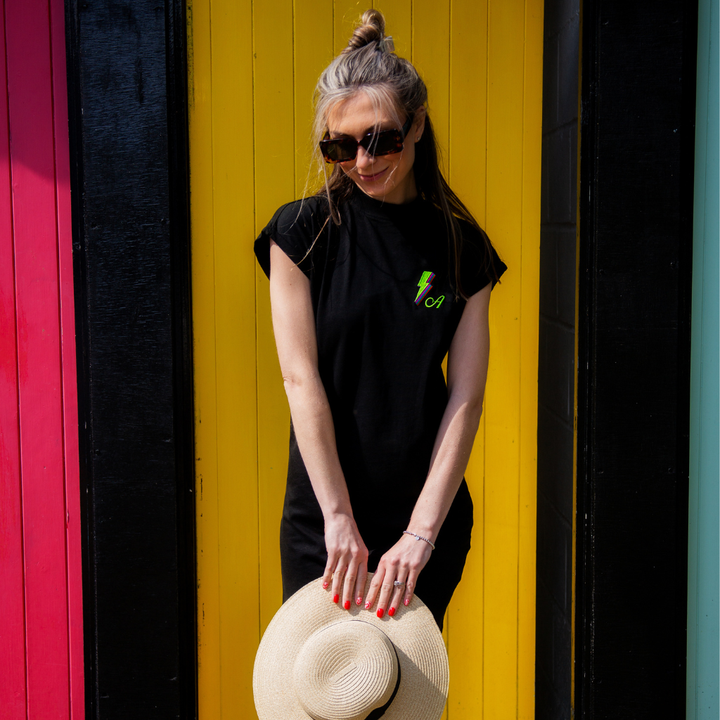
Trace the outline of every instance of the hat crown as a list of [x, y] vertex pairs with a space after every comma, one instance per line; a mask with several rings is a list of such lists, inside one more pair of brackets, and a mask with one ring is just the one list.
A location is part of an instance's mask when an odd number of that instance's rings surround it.
[[[440, 720], [447, 697], [449, 678], [448, 660], [443, 638], [431, 613], [416, 594], [407, 606], [401, 605], [392, 617], [377, 618], [376, 613], [353, 604], [348, 611], [331, 601], [328, 590], [322, 587], [322, 579], [318, 578], [297, 591], [279, 610], [265, 632], [256, 657], [253, 684], [257, 713], [260, 720], [371, 720], [381, 715], [384, 720]], [[316, 657], [318, 662], [323, 662], [326, 649], [334, 644], [326, 641], [325, 631], [342, 632], [336, 625], [344, 625], [351, 633], [368, 624], [379, 632], [384, 652], [391, 648], [397, 665], [397, 677], [391, 694], [375, 709], [362, 709], [352, 714], [343, 699], [342, 711], [315, 703], [306, 696], [309, 684], [301, 679], [302, 668], [311, 667], [316, 660], [310, 657], [310, 645], [306, 650], [305, 660], [298, 661], [299, 656], [312, 636], [316, 635], [321, 651]], [[329, 675], [339, 684], [349, 681], [357, 671], [358, 658], [353, 657]], [[362, 597], [366, 597], [374, 574], [368, 573]], [[304, 708], [296, 691], [296, 684], [305, 703]], [[376, 704], [365, 699], [361, 707]], [[383, 681], [385, 687], [394, 683]], [[379, 703], [387, 696], [383, 693]]]
[[296, 658], [293, 670], [293, 686], [297, 699], [307, 714], [315, 720], [364, 720], [371, 711], [382, 706], [389, 701], [396, 687], [398, 676], [398, 659], [392, 642], [384, 632], [375, 626], [359, 620], [353, 620], [330, 625], [315, 632], [307, 639]]

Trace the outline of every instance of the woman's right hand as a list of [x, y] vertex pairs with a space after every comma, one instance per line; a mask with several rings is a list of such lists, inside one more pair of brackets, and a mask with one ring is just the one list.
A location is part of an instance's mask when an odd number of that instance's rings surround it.
[[340, 602], [345, 609], [349, 609], [354, 601], [356, 605], [361, 605], [367, 574], [368, 551], [361, 537], [354, 519], [351, 515], [340, 513], [325, 518], [325, 540], [328, 557], [322, 581], [325, 589], [331, 586], [332, 602]]

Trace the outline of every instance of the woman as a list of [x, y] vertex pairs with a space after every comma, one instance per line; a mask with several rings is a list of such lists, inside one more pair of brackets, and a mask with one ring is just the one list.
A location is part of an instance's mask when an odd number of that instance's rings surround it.
[[[426, 87], [411, 64], [395, 55], [380, 12], [368, 10], [345, 49], [323, 73], [317, 85], [315, 127], [322, 162], [333, 171], [319, 194], [281, 207], [256, 242], [257, 257], [270, 279], [273, 326], [292, 418], [288, 480], [281, 530], [284, 599], [320, 574], [331, 600], [349, 609], [352, 602], [389, 617], [417, 591], [442, 629], [443, 615], [460, 577], [470, 545], [473, 506], [463, 477], [481, 414], [489, 350], [488, 308], [492, 286], [505, 269], [483, 231], [441, 177], [427, 103]], [[364, 591], [368, 570], [376, 572], [365, 596]], [[447, 353], [447, 387], [440, 364]]]

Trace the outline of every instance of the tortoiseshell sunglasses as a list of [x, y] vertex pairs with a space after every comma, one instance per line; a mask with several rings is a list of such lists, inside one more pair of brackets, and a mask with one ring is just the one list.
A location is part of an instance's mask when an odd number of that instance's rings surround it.
[[337, 138], [329, 138], [328, 133], [319, 144], [321, 152], [326, 162], [331, 163], [345, 162], [356, 158], [359, 146], [363, 147], [367, 153], [375, 157], [402, 152], [404, 139], [412, 124], [412, 117], [409, 117], [401, 130], [395, 129], [387, 130], [375, 133], [368, 133], [359, 141], [351, 137], [345, 136]]

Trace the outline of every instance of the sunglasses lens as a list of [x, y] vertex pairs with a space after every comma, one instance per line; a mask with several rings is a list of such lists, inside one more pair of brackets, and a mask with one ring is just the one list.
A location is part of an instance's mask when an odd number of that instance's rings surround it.
[[326, 162], [333, 163], [342, 162], [354, 159], [357, 153], [357, 141], [346, 138], [340, 138], [338, 139], [327, 139], [320, 142], [320, 148]]
[[401, 133], [397, 130], [389, 130], [366, 136], [360, 144], [366, 149], [368, 153], [374, 156], [381, 156], [400, 152], [403, 148], [403, 138]]

